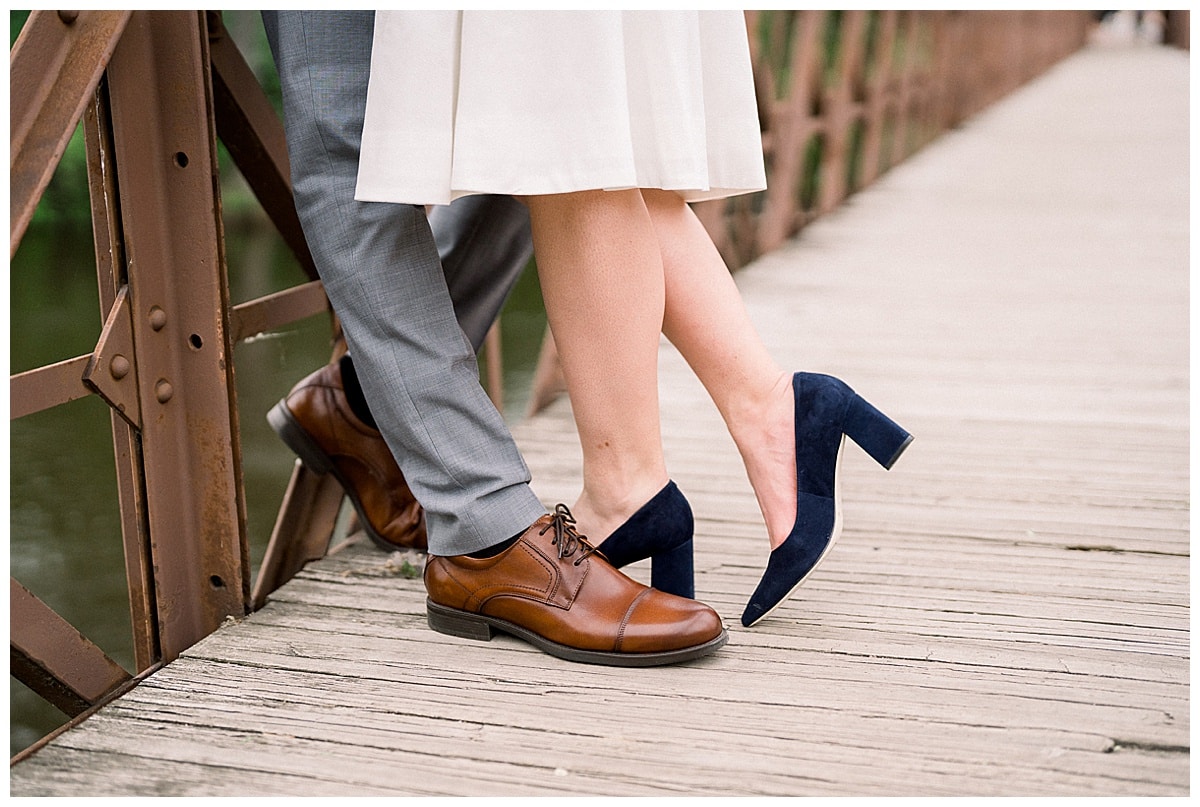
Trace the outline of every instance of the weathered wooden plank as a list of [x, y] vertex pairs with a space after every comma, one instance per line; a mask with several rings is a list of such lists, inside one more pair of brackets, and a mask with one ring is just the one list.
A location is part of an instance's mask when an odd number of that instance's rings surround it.
[[[500, 655], [501, 666], [483, 683], [469, 675], [445, 675], [445, 658], [427, 660], [415, 653], [403, 664], [364, 664], [342, 682], [350, 697], [330, 698], [328, 670], [306, 671], [263, 665], [263, 679], [251, 698], [237, 695], [237, 677], [217, 663], [209, 670], [188, 670], [195, 689], [187, 693], [160, 685], [140, 688], [137, 698], [123, 700], [119, 711], [137, 711], [136, 719], [154, 724], [202, 724], [230, 732], [284, 732], [318, 741], [339, 738], [345, 747], [388, 745], [398, 751], [420, 752], [443, 759], [465, 753], [464, 744], [475, 754], [507, 753], [513, 765], [535, 765], [558, 735], [566, 741], [604, 743], [604, 739], [588, 727], [613, 716], [632, 719], [622, 740], [643, 745], [657, 789], [669, 786], [673, 780], [651, 748], [663, 738], [622, 710], [621, 697], [629, 683], [609, 670], [597, 669], [578, 684], [588, 697], [546, 704], [565, 688], [544, 664], [527, 669], [509, 668], [507, 660], [534, 656], [513, 642], [514, 653]], [[811, 702], [809, 693], [779, 688], [779, 676], [751, 678], [746, 686], [772, 685], [772, 698], [751, 715], [741, 703], [735, 715], [723, 715], [719, 696], [658, 705], [659, 701], [678, 701], [676, 676], [650, 676], [642, 683], [634, 712], [669, 707], [677, 713], [671, 733], [683, 735], [690, 748], [718, 750], [724, 737], [740, 738], [715, 767], [736, 778], [720, 784], [723, 793], [749, 774], [741, 765], [776, 755], [801, 740], [823, 748], [840, 747], [842, 761], [890, 720], [904, 721], [905, 732], [893, 734], [895, 749], [879, 739], [865, 747], [911, 757], [917, 770], [977, 735], [976, 741], [985, 745], [1001, 733], [1014, 742], [1030, 731], [1048, 747], [1062, 747], [1063, 754], [1087, 750], [1100, 761], [1076, 766], [1088, 775], [1109, 776], [1122, 771], [1109, 757], [1114, 741], [1084, 734], [1074, 739], [1060, 737], [1050, 711], [1032, 697], [1023, 709], [1013, 709], [1011, 698], [995, 706], [993, 724], [958, 725], [963, 703], [946, 700], [936, 685], [927, 687], [929, 703], [915, 704], [913, 715], [883, 714], [870, 694], [875, 684], [839, 688], [839, 697]], [[1056, 765], [1039, 756], [1004, 763], [1025, 781], [1035, 781]], [[764, 773], [793, 788], [766, 792], [800, 792], [805, 776], [782, 777], [778, 769]], [[483, 734], [510, 734], [503, 751], [485, 751]], [[225, 706], [216, 713], [196, 702], [211, 696]], [[931, 736], [917, 751], [911, 743], [925, 732]], [[602, 765], [599, 753], [588, 754], [591, 765]], [[1051, 724], [1046, 729], [1022, 723], [1031, 720]], [[296, 657], [311, 660], [317, 656], [304, 651]], [[1066, 713], [1063, 724], [1078, 716]], [[722, 727], [713, 729], [714, 716]]]

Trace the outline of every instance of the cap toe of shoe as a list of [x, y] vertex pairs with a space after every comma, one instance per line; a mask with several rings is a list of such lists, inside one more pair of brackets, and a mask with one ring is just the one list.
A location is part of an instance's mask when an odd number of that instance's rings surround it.
[[705, 644], [719, 637], [725, 630], [720, 616], [710, 607], [699, 602], [652, 590], [648, 596], [641, 598], [634, 606], [623, 628], [620, 643], [620, 651], [631, 653], [650, 653], [679, 650]]

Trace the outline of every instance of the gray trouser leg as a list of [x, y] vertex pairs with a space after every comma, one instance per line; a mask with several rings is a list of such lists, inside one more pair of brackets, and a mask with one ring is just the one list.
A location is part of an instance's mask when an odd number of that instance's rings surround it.
[[378, 425], [426, 513], [431, 554], [461, 554], [483, 549], [523, 530], [546, 511], [528, 485], [530, 474], [502, 419], [479, 384], [474, 351], [458, 323], [424, 210], [412, 206], [356, 202], [354, 196], [374, 18], [373, 12], [263, 12], [264, 22], [280, 76], [296, 206], [312, 253], [333, 307], [341, 320], [358, 375]]
[[448, 206], [435, 206], [429, 214], [429, 222], [435, 238], [449, 290], [460, 325], [474, 347], [478, 350], [522, 271], [528, 263], [533, 251], [528, 209], [510, 196], [476, 195], [460, 198]]
[[[531, 257], [533, 250], [528, 208], [508, 195], [473, 195], [462, 198], [447, 206], [435, 206], [428, 216], [457, 319], [476, 353], [480, 350], [489, 330], [499, 315], [504, 304]], [[353, 356], [348, 352], [345, 358], [353, 365]], [[343, 375], [343, 380], [350, 384], [349, 376]]]

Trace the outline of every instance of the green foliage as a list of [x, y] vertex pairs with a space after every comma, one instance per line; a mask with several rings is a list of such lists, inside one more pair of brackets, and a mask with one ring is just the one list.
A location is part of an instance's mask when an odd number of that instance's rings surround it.
[[842, 24], [843, 12], [839, 10], [832, 10], [825, 13], [825, 25], [822, 33], [823, 71], [823, 78], [825, 86], [830, 86], [836, 83], [839, 78], [837, 68], [842, 46]]
[[765, 61], [775, 79], [776, 99], [782, 99], [787, 96], [790, 88], [793, 45], [797, 38], [796, 30], [800, 20], [799, 12], [792, 10], [764, 10], [759, 12], [756, 35], [758, 40], [760, 58]]
[[29, 11], [10, 11], [10, 50], [15, 43], [18, 36], [31, 12]]
[[866, 124], [860, 119], [852, 124], [849, 135], [849, 158], [846, 165], [846, 190], [851, 193], [861, 188], [865, 146]]
[[800, 207], [806, 211], [813, 211], [817, 204], [825, 142], [822, 135], [817, 134], [812, 136], [806, 144], [802, 174], [798, 189]]

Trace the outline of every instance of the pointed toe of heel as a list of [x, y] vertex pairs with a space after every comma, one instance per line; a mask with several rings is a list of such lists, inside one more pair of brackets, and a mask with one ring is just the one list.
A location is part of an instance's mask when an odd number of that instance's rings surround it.
[[769, 615], [793, 595], [829, 553], [840, 532], [840, 519], [833, 500], [808, 500], [804, 515], [804, 523], [797, 526], [783, 543], [771, 552], [766, 569], [747, 605], [742, 617], [744, 627], [751, 627]]
[[752, 628], [788, 599], [826, 557], [841, 532], [841, 511], [838, 478], [844, 436], [848, 436], [885, 469], [890, 469], [913, 441], [913, 436], [857, 394], [838, 378], [821, 374], [796, 373], [793, 379], [797, 480], [797, 516], [792, 530], [783, 543], [771, 552], [766, 569], [742, 616], [743, 626]]

